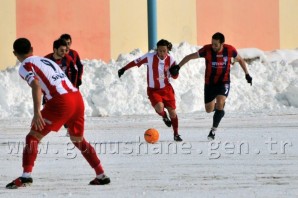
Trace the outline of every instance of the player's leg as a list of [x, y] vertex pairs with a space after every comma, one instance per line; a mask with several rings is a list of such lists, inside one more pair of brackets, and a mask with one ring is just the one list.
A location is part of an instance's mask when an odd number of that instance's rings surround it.
[[98, 157], [94, 148], [90, 143], [86, 141], [84, 137], [79, 137], [73, 136], [71, 130], [70, 133], [70, 138], [72, 142], [81, 152], [81, 153], [86, 160], [89, 164], [94, 170], [96, 174], [96, 178], [89, 183], [91, 185], [102, 185], [109, 184], [111, 179], [104, 174], [104, 170], [102, 166], [101, 162]]
[[19, 177], [10, 183], [6, 185], [6, 188], [13, 189], [20, 187], [24, 187], [29, 186], [33, 183], [33, 180], [31, 176], [31, 173], [33, 169], [35, 160], [36, 160], [38, 152], [38, 145], [41, 140], [49, 131], [43, 133], [35, 131], [31, 129], [31, 130], [27, 135], [25, 141], [25, 146], [23, 152], [23, 160], [22, 164], [23, 168], [23, 174]]
[[[215, 105], [216, 91], [216, 87], [211, 85], [205, 85], [204, 90], [204, 95], [205, 109], [207, 113], [210, 113], [214, 111]], [[215, 130], [213, 130], [212, 127], [207, 137], [209, 140], [213, 140], [215, 136]]]
[[154, 107], [155, 111], [161, 116], [163, 120], [166, 125], [166, 126], [171, 127], [172, 123], [170, 119], [169, 119], [167, 114], [164, 109], [164, 104], [162, 102], [158, 102]]
[[161, 94], [160, 96], [160, 91], [154, 90], [152, 90], [148, 88], [147, 90], [147, 94], [152, 106], [155, 110], [162, 118], [165, 124], [169, 127], [171, 127], [171, 121], [168, 117], [167, 114], [164, 109], [164, 104], [162, 98]]
[[212, 128], [216, 128], [215, 129], [219, 126], [219, 124], [225, 113], [223, 108], [224, 108], [225, 101], [227, 97], [223, 95], [218, 95], [216, 98], [216, 106], [213, 118], [213, 124]]
[[215, 86], [207, 85], [205, 85], [204, 90], [204, 94], [205, 110], [208, 114], [209, 113], [213, 112], [215, 107], [215, 103], [216, 93]]
[[168, 86], [167, 89], [166, 93], [163, 94], [163, 98], [164, 102], [166, 108], [169, 113], [169, 115], [171, 119], [172, 126], [174, 134], [174, 140], [177, 141], [182, 141], [182, 140], [178, 132], [178, 117], [176, 111], [176, 104], [174, 91], [172, 87], [173, 86]]
[[94, 170], [96, 174], [96, 178], [89, 183], [92, 185], [102, 185], [110, 183], [110, 178], [107, 177], [104, 173], [104, 171], [101, 162], [98, 157], [94, 148], [90, 143], [85, 140], [84, 135], [84, 105], [83, 100], [80, 94], [78, 94], [73, 96], [72, 100], [69, 101], [73, 102], [73, 107], [75, 110], [72, 117], [66, 123], [68, 126], [69, 130], [70, 138], [72, 142], [81, 152], [83, 156]]
[[227, 96], [228, 96], [230, 87], [229, 84], [223, 84], [225, 85], [221, 85], [216, 88], [218, 96], [217, 94], [216, 99], [216, 104], [215, 111], [213, 117], [213, 122], [212, 127], [209, 133], [208, 138], [209, 140], [213, 140], [215, 137], [215, 131], [216, 131], [218, 127], [220, 122], [224, 116], [225, 115], [224, 108], [225, 103]]
[[177, 141], [182, 141], [182, 140], [178, 132], [178, 117], [175, 109], [174, 109], [170, 107], [166, 107], [169, 113], [171, 120], [173, 130], [174, 134], [174, 140]]

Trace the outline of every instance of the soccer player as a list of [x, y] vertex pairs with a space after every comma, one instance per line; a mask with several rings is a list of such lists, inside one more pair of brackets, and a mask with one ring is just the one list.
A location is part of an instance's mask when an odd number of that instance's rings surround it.
[[216, 32], [212, 37], [212, 43], [204, 46], [197, 52], [188, 55], [184, 57], [178, 65], [173, 66], [170, 70], [172, 75], [179, 75], [179, 69], [190, 60], [202, 57], [205, 58], [205, 63], [206, 67], [205, 72], [205, 82], [204, 91], [205, 109], [207, 113], [215, 111], [213, 118], [213, 124], [208, 136], [208, 140], [214, 140], [215, 136], [215, 132], [219, 124], [225, 113], [224, 108], [225, 102], [230, 90], [230, 75], [231, 59], [233, 58], [238, 61], [244, 72], [247, 82], [252, 85], [252, 78], [249, 74], [245, 62], [234, 47], [225, 43], [225, 38], [222, 33]]
[[[68, 46], [65, 40], [63, 39], [58, 39], [53, 42], [53, 53], [51, 53], [45, 56], [46, 58], [50, 59], [60, 66], [60, 67], [62, 70], [67, 76], [74, 86], [78, 88], [78, 71], [77, 67], [74, 62], [71, 56], [68, 55]], [[69, 136], [68, 127], [66, 124], [64, 126], [67, 130], [66, 136]], [[45, 96], [43, 96], [43, 103], [41, 104], [45, 104], [46, 100]]]
[[[172, 48], [172, 44], [168, 41], [163, 39], [157, 42], [157, 48], [156, 52], [151, 53], [147, 53], [141, 57], [129, 63], [118, 71], [119, 78], [123, 75], [125, 71], [135, 66], [147, 65], [147, 93], [150, 101], [156, 112], [162, 117], [164, 122], [168, 127], [172, 126], [174, 133], [174, 140], [177, 141], [182, 141], [182, 140], [178, 132], [178, 117], [176, 111], [176, 104], [174, 91], [169, 81], [170, 76], [175, 79], [179, 76], [177, 75], [170, 75], [169, 70], [170, 67], [176, 64], [175, 59], [168, 53]], [[164, 109], [165, 108], [167, 109], [171, 120], [168, 118], [167, 114]]]
[[[23, 153], [23, 175], [14, 180], [10, 183], [6, 185], [6, 188], [12, 189], [29, 185], [31, 185], [33, 181], [31, 175], [38, 152], [38, 143], [51, 131], [58, 131], [65, 122], [69, 126], [70, 138], [73, 143], [81, 152], [84, 157], [95, 171], [96, 175], [95, 179], [91, 180], [89, 185], [102, 185], [110, 183], [110, 179], [104, 174], [104, 171], [100, 161], [96, 154], [95, 149], [84, 139], [84, 105], [82, 97], [80, 93], [76, 87], [74, 87], [65, 74], [56, 63], [46, 58], [35, 56], [33, 56], [33, 49], [29, 40], [25, 38], [19, 38], [13, 43], [14, 54], [21, 63], [19, 70], [20, 75], [28, 84], [31, 88], [34, 107], [34, 113], [31, 125], [31, 129], [26, 138], [25, 147]], [[48, 100], [41, 111], [41, 98], [42, 92]]]
[[72, 44], [72, 39], [70, 35], [68, 34], [62, 34], [60, 37], [60, 39], [64, 39], [66, 42], [68, 46], [67, 45], [68, 55], [69, 55], [73, 58], [74, 62], [78, 69], [78, 74], [77, 87], [79, 87], [82, 83], [83, 68], [83, 64], [81, 62], [78, 52], [70, 48]]
[[51, 53], [45, 56], [46, 58], [50, 59], [60, 66], [60, 67], [62, 70], [64, 72], [75, 87], [78, 87], [77, 83], [78, 77], [78, 70], [72, 58], [72, 57], [67, 54], [67, 50], [68, 46], [65, 40], [61, 39], [58, 39], [53, 42], [53, 53]]

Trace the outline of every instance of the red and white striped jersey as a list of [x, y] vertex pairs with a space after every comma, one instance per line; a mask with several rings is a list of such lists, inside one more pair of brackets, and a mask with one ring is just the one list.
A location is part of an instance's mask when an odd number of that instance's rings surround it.
[[38, 80], [46, 100], [49, 100], [58, 95], [67, 94], [65, 93], [75, 92], [79, 90], [74, 87], [68, 78], [65, 74], [57, 64], [51, 60], [46, 58], [35, 56], [30, 56], [23, 61], [19, 69], [19, 73], [22, 78], [30, 85], [33, 80], [36, 79]]
[[170, 67], [176, 64], [175, 59], [170, 55], [169, 55], [165, 58], [162, 60], [159, 58], [156, 52], [152, 53], [148, 53], [139, 58], [133, 61], [139, 67], [143, 64], [147, 65], [147, 81], [148, 87], [158, 89], [164, 88], [165, 86], [169, 84], [169, 77], [171, 76], [169, 70]]

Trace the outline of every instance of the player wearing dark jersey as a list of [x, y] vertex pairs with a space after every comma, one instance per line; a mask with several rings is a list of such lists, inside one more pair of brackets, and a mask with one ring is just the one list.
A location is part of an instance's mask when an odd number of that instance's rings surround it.
[[65, 40], [61, 39], [58, 39], [53, 42], [53, 53], [51, 53], [45, 56], [46, 58], [50, 59], [59, 65], [62, 70], [66, 75], [75, 87], [78, 87], [78, 70], [72, 58], [72, 57], [67, 54], [67, 44]]
[[66, 42], [67, 43], [68, 55], [70, 55], [74, 61], [74, 62], [78, 69], [78, 74], [77, 87], [79, 87], [82, 83], [83, 68], [83, 64], [81, 62], [80, 57], [77, 51], [74, 50], [70, 48], [72, 43], [72, 39], [70, 35], [68, 34], [62, 34], [60, 37], [60, 39], [64, 39]]
[[185, 56], [179, 64], [171, 68], [170, 71], [172, 75], [176, 75], [179, 73], [179, 69], [190, 60], [202, 57], [205, 58], [205, 63], [206, 67], [205, 72], [205, 84], [204, 91], [205, 109], [207, 113], [215, 111], [213, 118], [213, 124], [208, 136], [209, 141], [215, 139], [215, 132], [221, 120], [225, 113], [224, 110], [225, 101], [228, 96], [230, 89], [230, 73], [231, 61], [233, 57], [240, 65], [245, 73], [245, 77], [248, 83], [252, 84], [252, 79], [248, 72], [245, 62], [234, 47], [230, 45], [225, 44], [225, 39], [222, 33], [216, 32], [212, 37], [212, 43], [204, 46], [196, 52]]

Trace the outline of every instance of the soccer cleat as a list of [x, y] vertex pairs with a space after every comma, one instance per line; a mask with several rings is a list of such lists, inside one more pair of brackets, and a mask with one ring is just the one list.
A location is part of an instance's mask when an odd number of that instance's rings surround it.
[[180, 142], [183, 141], [180, 136], [181, 135], [174, 135], [174, 141]]
[[33, 183], [33, 179], [31, 178], [20, 177], [16, 179], [10, 183], [6, 185], [6, 188], [9, 189], [17, 189], [19, 187], [24, 187], [29, 186]]
[[95, 180], [90, 181], [89, 185], [105, 185], [110, 183], [110, 178], [105, 175], [103, 177], [99, 179], [97, 178], [93, 179]]
[[172, 124], [170, 119], [166, 116], [167, 117], [163, 117], [163, 120], [166, 125], [166, 126], [171, 127]]
[[215, 139], [215, 130], [213, 129], [211, 129], [208, 136], [207, 135], [208, 140], [212, 141], [213, 140]]

